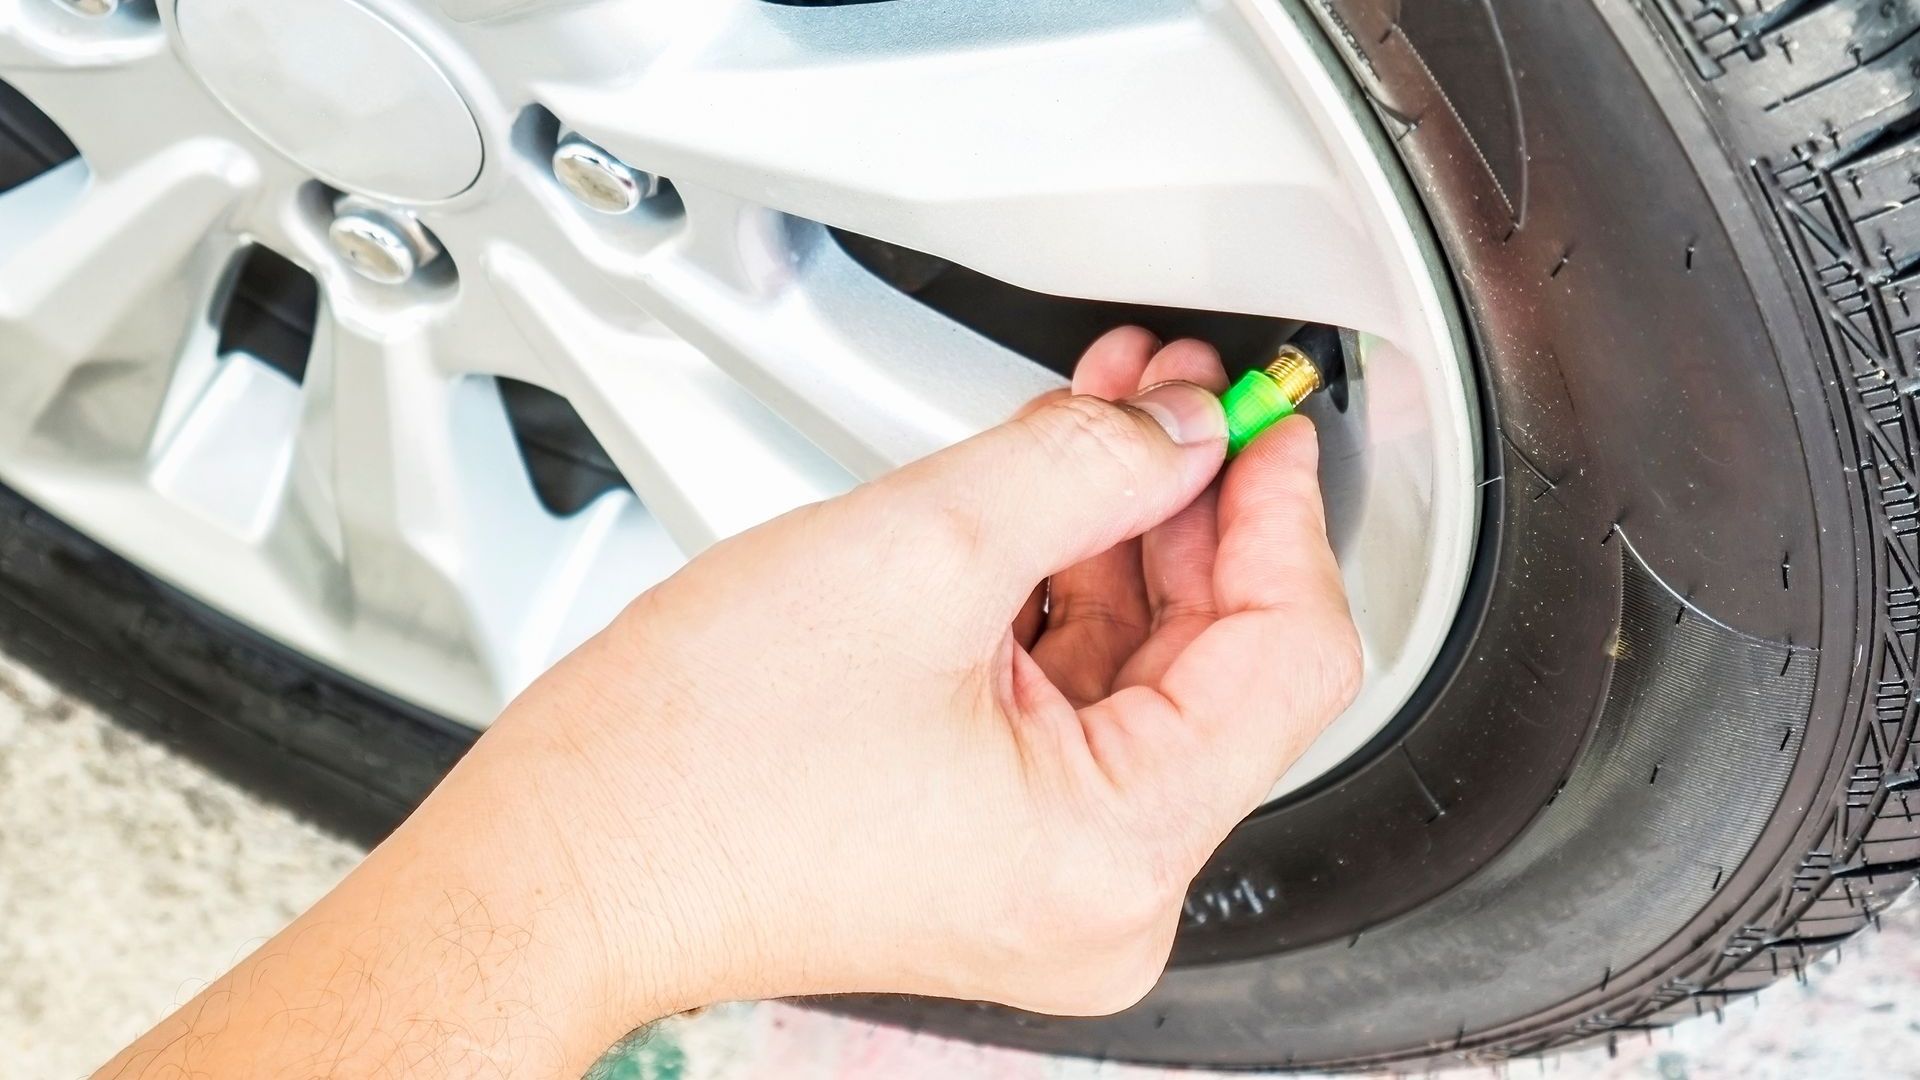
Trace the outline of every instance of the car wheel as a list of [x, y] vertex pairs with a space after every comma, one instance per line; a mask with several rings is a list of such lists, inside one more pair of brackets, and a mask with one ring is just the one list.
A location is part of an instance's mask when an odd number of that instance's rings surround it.
[[1361, 697], [1224, 845], [1190, 891], [1171, 970], [1144, 1003], [1114, 1018], [1070, 1021], [944, 1001], [832, 1001], [831, 1007], [1031, 1049], [1187, 1065], [1328, 1067], [1500, 1060], [1712, 1012], [1867, 926], [1920, 870], [1911, 685], [1920, 650], [1914, 327], [1920, 3], [1773, 1], [1306, 0], [624, 4], [545, 0], [3, 0], [0, 25], [0, 638], [81, 692], [364, 839], [396, 824], [516, 690], [701, 546], [986, 427], [1052, 385], [1093, 333], [1120, 320], [1215, 340], [1238, 371], [1294, 338], [1337, 361], [1336, 391], [1315, 401], [1332, 528], [1369, 661]]

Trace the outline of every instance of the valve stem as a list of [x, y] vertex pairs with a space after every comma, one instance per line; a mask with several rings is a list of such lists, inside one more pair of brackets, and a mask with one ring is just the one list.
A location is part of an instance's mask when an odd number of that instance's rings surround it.
[[1287, 344], [1281, 347], [1273, 360], [1263, 368], [1249, 371], [1222, 396], [1228, 427], [1228, 457], [1236, 455], [1265, 430], [1294, 413], [1300, 404], [1324, 385], [1320, 370], [1309, 356], [1295, 345]]

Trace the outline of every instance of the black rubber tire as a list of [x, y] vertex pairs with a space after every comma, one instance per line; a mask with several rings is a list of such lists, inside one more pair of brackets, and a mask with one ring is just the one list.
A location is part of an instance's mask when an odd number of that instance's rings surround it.
[[[1874, 920], [1920, 870], [1913, 680], [1920, 667], [1920, 501], [1915, 460], [1920, 231], [1920, 0], [1312, 0], [1311, 23], [1374, 103], [1451, 263], [1479, 355], [1494, 468], [1471, 602], [1433, 685], [1355, 767], [1245, 822], [1192, 889], [1174, 967], [1145, 1003], [1114, 1018], [1068, 1021], [929, 999], [836, 1001], [831, 1006], [988, 1041], [1083, 1055], [1194, 1065], [1349, 1067], [1495, 1061], [1689, 1018], [1786, 975]], [[3, 491], [0, 495], [0, 641], [72, 688], [365, 840], [393, 825], [463, 749], [469, 733], [340, 679], [215, 616]]]

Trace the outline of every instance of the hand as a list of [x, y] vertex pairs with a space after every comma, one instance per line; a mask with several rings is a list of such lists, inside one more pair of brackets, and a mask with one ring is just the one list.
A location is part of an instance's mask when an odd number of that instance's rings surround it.
[[[572, 761], [579, 783], [545, 794], [550, 802], [596, 793], [611, 820], [566, 838], [598, 898], [624, 895], [622, 849], [671, 822], [671, 863], [700, 882], [696, 894], [664, 904], [680, 932], [705, 921], [702, 952], [733, 955], [716, 988], [726, 997], [890, 990], [993, 1001], [1051, 1013], [1100, 1013], [1128, 1006], [1152, 985], [1165, 963], [1185, 888], [1210, 853], [1354, 694], [1362, 665], [1336, 565], [1325, 538], [1311, 423], [1292, 419], [1256, 442], [1212, 485], [1223, 458], [1222, 365], [1211, 347], [1187, 340], [1162, 348], [1135, 327], [1104, 336], [1083, 359], [1072, 387], [1007, 425], [828, 503], [801, 510], [718, 546], [640, 600], [606, 633], [543, 680], [501, 726]], [[615, 901], [598, 910], [609, 926], [638, 917]]]
[[1084, 357], [1073, 384], [1012, 422], [823, 504], [807, 507], [718, 545], [651, 592], [522, 695], [414, 818], [317, 909], [264, 949], [282, 1002], [302, 978], [338, 981], [337, 954], [357, 941], [385, 998], [368, 1016], [410, 1017], [409, 986], [443, 1031], [447, 1016], [494, 1016], [502, 1040], [521, 1028], [503, 1017], [536, 1014], [552, 1063], [572, 1072], [625, 1029], [666, 1012], [724, 999], [876, 990], [983, 999], [1055, 1014], [1120, 1010], [1149, 990], [1166, 961], [1185, 888], [1211, 852], [1357, 691], [1362, 659], [1322, 520], [1312, 424], [1295, 417], [1260, 437], [1215, 480], [1224, 455], [1223, 370], [1212, 348], [1125, 328], [1106, 335]]

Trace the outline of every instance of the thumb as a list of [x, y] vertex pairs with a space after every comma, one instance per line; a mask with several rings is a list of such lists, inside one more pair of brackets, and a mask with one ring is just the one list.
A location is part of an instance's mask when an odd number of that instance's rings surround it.
[[1002, 574], [1024, 591], [1033, 583], [1149, 530], [1190, 503], [1212, 480], [1224, 461], [1227, 423], [1216, 396], [1192, 383], [1165, 382], [1121, 403], [1081, 395], [1061, 399], [905, 468], [881, 483], [887, 498], [928, 512], [921, 519], [960, 531], [961, 550], [974, 553], [986, 572]]

